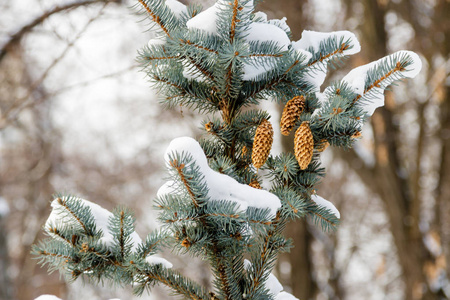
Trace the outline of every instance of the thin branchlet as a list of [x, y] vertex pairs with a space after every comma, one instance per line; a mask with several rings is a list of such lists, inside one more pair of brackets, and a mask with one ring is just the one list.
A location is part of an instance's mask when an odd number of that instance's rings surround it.
[[80, 225], [83, 229], [86, 234], [91, 235], [91, 231], [87, 229], [86, 225], [72, 209], [67, 205], [66, 201], [60, 198], [57, 199], [58, 203], [59, 204], [65, 208], [73, 217]]
[[197, 201], [196, 196], [192, 190], [192, 189], [186, 178], [186, 177], [183, 172], [183, 168], [186, 166], [183, 164], [179, 164], [177, 160], [175, 159], [171, 161], [170, 160], [170, 165], [177, 170], [178, 173], [182, 182], [186, 188], [187, 191], [191, 198], [192, 202], [195, 206], [195, 207], [199, 207], [199, 205]]
[[405, 66], [400, 61], [396, 63], [396, 66], [385, 74], [381, 76], [376, 80], [369, 86], [365, 88], [364, 93], [356, 96], [352, 103], [354, 104], [355, 103], [366, 94], [370, 92], [373, 88], [381, 88], [380, 84], [394, 75], [395, 73], [404, 71], [405, 70]]
[[147, 4], [144, 0], [138, 0], [138, 1], [148, 13], [153, 21], [160, 26], [163, 31], [170, 37], [170, 35], [168, 30], [162, 22], [160, 16], [157, 15]]
[[207, 47], [200, 45], [196, 43], [191, 42], [190, 40], [180, 39], [179, 40], [182, 44], [186, 44], [202, 50], [204, 50], [215, 54], [219, 54], [219, 52], [217, 50], [211, 49]]
[[233, 6], [233, 11], [230, 28], [230, 42], [232, 43], [234, 40], [236, 33], [236, 25], [239, 20], [237, 19], [237, 15], [239, 7], [239, 2], [238, 0], [234, 0], [234, 2], [233, 3], [229, 3]]
[[319, 62], [322, 62], [338, 54], [343, 54], [345, 50], [347, 50], [350, 46], [349, 44], [343, 43], [342, 43], [340, 48], [330, 53], [322, 55], [321, 53], [320, 57], [313, 61], [308, 64], [309, 68], [310, 67], [314, 65]]

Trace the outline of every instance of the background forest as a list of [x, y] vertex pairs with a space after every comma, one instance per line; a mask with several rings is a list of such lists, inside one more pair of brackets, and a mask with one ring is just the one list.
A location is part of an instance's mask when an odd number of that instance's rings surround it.
[[[136, 213], [137, 232], [144, 235], [156, 226], [152, 202], [158, 189], [164, 181], [163, 153], [171, 139], [184, 135], [196, 137], [200, 134], [195, 114], [182, 107], [167, 112], [158, 103], [158, 97], [149, 87], [135, 60], [136, 52], [153, 36], [130, 7], [136, 4], [134, 0], [1, 0], [0, 5], [0, 270], [0, 299], [33, 299], [42, 294], [53, 294], [68, 300], [86, 297], [90, 299], [131, 298], [131, 290], [99, 288], [81, 282], [66, 284], [57, 273], [47, 274], [46, 268], [41, 269], [30, 254], [30, 246], [43, 236], [42, 226], [49, 215], [51, 195], [58, 191], [75, 193], [110, 210], [118, 204], [124, 204]], [[328, 173], [320, 188], [320, 194], [335, 204], [341, 213], [341, 225], [336, 233], [325, 234], [309, 222], [291, 224], [286, 235], [294, 238], [295, 248], [279, 259], [276, 272], [285, 289], [301, 299], [450, 299], [450, 105], [449, 94], [450, 2], [446, 0], [281, 0], [261, 2], [259, 9], [276, 18], [286, 17], [296, 40], [304, 29], [319, 31], [350, 30], [358, 36], [363, 49], [337, 71], [333, 69], [327, 78], [327, 83], [356, 67], [398, 50], [411, 50], [421, 55], [423, 70], [414, 80], [406, 80], [386, 93], [386, 106], [378, 109], [364, 129], [362, 138], [351, 152], [327, 148], [323, 156]], [[180, 259], [167, 253], [175, 267], [206, 285], [211, 283], [209, 273], [201, 261]], [[292, 150], [292, 139], [275, 135], [273, 153]], [[278, 121], [282, 107], [266, 102], [264, 107]], [[166, 299], [165, 293], [155, 289], [151, 295], [145, 295], [140, 299]], [[215, 1], [203, 1], [205, 8]]]

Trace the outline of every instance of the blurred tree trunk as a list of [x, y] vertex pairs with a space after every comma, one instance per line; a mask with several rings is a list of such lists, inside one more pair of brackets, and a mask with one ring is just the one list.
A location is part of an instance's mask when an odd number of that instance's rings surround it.
[[[38, 296], [39, 290], [36, 285], [41, 280], [40, 287], [48, 293], [64, 296], [67, 285], [59, 279], [59, 275], [55, 273], [48, 275], [46, 270], [38, 267], [30, 254], [31, 246], [41, 234], [41, 226], [45, 221], [48, 211], [48, 199], [55, 191], [51, 183], [55, 165], [60, 157], [59, 139], [53, 126], [51, 111], [51, 103], [44, 87], [40, 85], [35, 87], [30, 96], [34, 104], [32, 108], [27, 111], [28, 118], [15, 120], [2, 132], [5, 139], [12, 141], [2, 147], [2, 165], [0, 169], [0, 194], [12, 202], [16, 201], [20, 203], [12, 205], [13, 209], [2, 221], [10, 235], [16, 235], [15, 250], [10, 253], [8, 259], [16, 271], [11, 279], [12, 283], [7, 290], [11, 299], [33, 299]], [[1, 61], [2, 70], [0, 76], [5, 78], [0, 103], [4, 107], [17, 105], [19, 91], [30, 87], [33, 80], [24, 58], [22, 57], [20, 48], [16, 48], [14, 52]], [[2, 268], [4, 276], [8, 276], [6, 268]]]
[[7, 239], [6, 225], [5, 218], [0, 211], [0, 270], [3, 270], [0, 273], [0, 300], [7, 300], [12, 299], [12, 291], [10, 283], [9, 274], [8, 276], [9, 258], [7, 244], [6, 245]]
[[[440, 117], [441, 127], [439, 133], [439, 138], [442, 142], [441, 147], [441, 165], [439, 171], [439, 179], [436, 198], [437, 198], [436, 209], [436, 219], [435, 226], [441, 234], [443, 248], [446, 265], [447, 276], [450, 276], [450, 186], [450, 98], [450, 85], [445, 83], [445, 78], [449, 74], [445, 74], [443, 80], [436, 88], [436, 93], [440, 94]], [[447, 59], [450, 52], [450, 2], [445, 0], [439, 0], [436, 9], [436, 19], [434, 31], [438, 33], [443, 33], [444, 37], [441, 43], [437, 48], [441, 56]]]
[[[400, 154], [401, 133], [393, 115], [399, 113], [394, 106], [388, 105], [394, 94], [386, 93], [386, 105], [373, 115], [372, 122], [374, 134], [376, 164], [372, 168], [367, 166], [356, 169], [362, 179], [373, 192], [378, 194], [383, 201], [385, 205], [390, 224], [391, 231], [396, 248], [405, 287], [404, 291], [405, 299], [444, 299], [442, 290], [434, 290], [430, 285], [427, 276], [424, 271], [429, 263], [434, 263], [432, 255], [424, 242], [424, 235], [428, 232], [422, 232], [420, 227], [422, 202], [420, 180], [422, 174], [421, 163], [425, 155], [424, 147], [426, 142], [425, 129], [425, 109], [429, 103], [429, 99], [412, 99], [408, 100], [417, 104], [417, 121], [420, 127], [416, 143], [417, 150], [414, 168], [408, 172], [404, 171], [407, 164]], [[422, 48], [427, 43], [435, 43], [428, 37], [432, 34], [418, 23], [420, 13], [418, 5], [411, 1], [403, 1], [397, 6], [393, 5], [389, 7], [388, 1], [378, 1], [364, 0], [364, 22], [361, 26], [363, 51], [366, 55], [366, 63], [386, 55], [388, 39], [386, 31], [385, 17], [389, 8], [410, 22], [416, 34], [414, 50], [424, 55], [430, 65], [429, 80], [435, 71], [432, 67], [436, 48], [432, 47]], [[448, 92], [441, 103], [442, 123], [441, 131], [442, 141], [442, 161], [438, 202], [448, 210], [448, 201], [450, 193], [447, 189], [450, 181], [449, 168], [450, 170], [449, 137], [445, 138], [445, 132], [449, 127], [449, 103]], [[446, 34], [448, 39], [448, 1], [443, 1], [435, 8], [436, 16], [432, 19], [437, 25], [441, 22], [447, 26]], [[351, 0], [346, 3], [350, 5], [362, 2]], [[355, 159], [353, 155], [343, 154], [351, 160]]]
[[[313, 272], [313, 251], [311, 246], [314, 239], [308, 228], [307, 220], [302, 219], [289, 224], [286, 230], [286, 236], [291, 237], [294, 243], [294, 247], [286, 258], [288, 259], [291, 267], [290, 276], [290, 282], [286, 284], [291, 287], [293, 295], [304, 300], [315, 298], [319, 290]], [[292, 40], [299, 40], [302, 32], [310, 21], [304, 16], [303, 7], [307, 0], [302, 1], [296, 0], [283, 0], [281, 3], [277, 1], [266, 1], [260, 4], [261, 8], [257, 10], [272, 12], [272, 17], [269, 12], [269, 18], [279, 18], [286, 17], [292, 33]], [[288, 137], [282, 135], [282, 148], [283, 152], [293, 152], [293, 133]], [[284, 106], [279, 106], [280, 115]]]

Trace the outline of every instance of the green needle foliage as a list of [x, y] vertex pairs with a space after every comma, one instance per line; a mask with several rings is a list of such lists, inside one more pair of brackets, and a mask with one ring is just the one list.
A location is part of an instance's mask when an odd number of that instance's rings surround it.
[[[255, 192], [264, 179], [252, 163], [252, 152], [255, 146], [270, 151], [271, 143], [255, 140], [256, 129], [263, 121], [271, 119], [269, 113], [257, 109], [257, 105], [265, 99], [284, 103], [297, 96], [303, 96], [304, 106], [300, 115], [294, 117], [294, 130], [307, 120], [312, 135], [311, 160], [304, 170], [299, 167], [299, 154], [286, 153], [268, 157], [262, 168], [271, 188], [260, 195], [275, 195], [281, 202], [276, 213], [271, 212], [270, 206], [240, 208], [239, 204], [228, 199], [213, 199], [204, 166], [188, 151], [173, 151], [167, 154], [170, 193], [161, 193], [154, 202], [162, 226], [142, 242], [134, 231], [134, 218], [129, 210], [120, 207], [111, 213], [87, 201], [70, 196], [58, 195], [52, 203], [53, 211], [44, 228], [50, 237], [32, 249], [42, 264], [49, 264], [49, 271], [58, 270], [75, 281], [79, 276], [97, 281], [109, 280], [120, 285], [133, 285], [137, 295], [159, 283], [170, 287], [174, 293], [188, 299], [282, 299], [267, 282], [279, 254], [288, 251], [294, 245], [282, 234], [289, 221], [310, 216], [325, 230], [334, 230], [340, 221], [332, 206], [314, 201], [316, 186], [326, 173], [320, 162], [320, 151], [325, 142], [335, 147], [350, 148], [360, 134], [363, 122], [371, 113], [366, 107], [377, 101], [385, 88], [395, 81], [411, 75], [417, 64], [415, 54], [405, 51], [392, 55], [366, 66], [359, 74], [334, 83], [321, 94], [319, 89], [328, 65], [338, 67], [345, 56], [359, 51], [359, 43], [348, 31], [325, 34], [305, 32], [305, 39], [295, 42], [290, 40], [290, 30], [283, 20], [268, 20], [264, 14], [254, 12], [254, 2], [247, 0], [220, 0], [212, 7], [204, 11], [196, 4], [185, 6], [174, 0], [137, 0], [140, 13], [147, 19], [158, 36], [138, 53], [143, 70], [162, 96], [162, 103], [168, 107], [179, 105], [189, 107], [207, 116], [202, 125], [206, 133], [199, 142], [211, 169], [228, 176]], [[172, 269], [166, 260], [155, 260], [154, 254], [165, 248], [198, 257], [208, 262], [212, 268], [214, 290], [209, 291]], [[362, 86], [355, 83], [354, 77], [364, 79]]]

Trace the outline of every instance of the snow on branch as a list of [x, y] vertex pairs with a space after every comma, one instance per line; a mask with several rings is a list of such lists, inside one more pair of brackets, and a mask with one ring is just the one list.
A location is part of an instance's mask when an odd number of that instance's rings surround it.
[[161, 265], [166, 268], [169, 269], [173, 267], [173, 264], [167, 260], [158, 256], [154, 255], [150, 255], [152, 256], [147, 256], [145, 260], [148, 264], [153, 265]]
[[184, 14], [187, 14], [187, 6], [178, 1], [174, 0], [166, 0], [165, 3], [167, 6], [174, 14], [177, 18], [181, 18]]
[[[101, 238], [98, 240], [109, 248], [114, 246], [114, 238], [109, 229], [109, 220], [113, 218], [113, 214], [109, 211], [96, 204], [84, 199], [66, 196], [54, 199], [51, 204], [53, 209], [45, 224], [45, 229], [50, 236], [57, 239], [64, 239], [59, 233], [61, 227], [68, 228], [72, 227], [77, 228], [81, 227], [86, 234], [90, 235], [100, 232]], [[130, 240], [132, 247], [132, 251], [135, 252], [138, 246], [142, 241], [137, 233], [133, 232], [130, 236]], [[65, 239], [66, 242], [72, 242]]]
[[[268, 276], [264, 276], [267, 278], [265, 282], [265, 286], [268, 290], [270, 294], [275, 298], [272, 299], [279, 300], [299, 300], [291, 294], [284, 291], [283, 292], [284, 288], [281, 284], [276, 276], [272, 273], [271, 272]], [[245, 259], [244, 262], [244, 268], [245, 268], [247, 272], [253, 272], [252, 264], [249, 260]]]
[[360, 44], [356, 37], [352, 32], [346, 31], [341, 31], [329, 32], [329, 33], [304, 30], [300, 40], [292, 43], [294, 49], [301, 49], [314, 54], [313, 59], [308, 65], [312, 65], [318, 62], [326, 62], [338, 55], [342, 56], [355, 54], [360, 52], [361, 48]]
[[314, 222], [321, 225], [324, 230], [336, 229], [336, 228], [339, 223], [340, 217], [340, 213], [337, 209], [332, 203], [317, 195], [311, 194], [311, 199], [314, 205], [310, 208], [309, 213], [313, 218]]
[[312, 200], [319, 206], [324, 208], [328, 210], [333, 214], [339, 219], [340, 219], [340, 213], [338, 209], [329, 201], [317, 195], [313, 195], [315, 194], [311, 195], [311, 200]]
[[342, 80], [347, 83], [357, 95], [353, 102], [360, 106], [369, 117], [374, 113], [375, 109], [384, 105], [384, 90], [395, 81], [405, 78], [414, 78], [420, 72], [422, 65], [420, 58], [417, 54], [411, 51], [400, 51], [365, 65], [356, 68], [350, 71]]
[[212, 6], [196, 15], [196, 16], [190, 19], [186, 24], [188, 29], [193, 29], [205, 31], [207, 33], [213, 35], [218, 35], [217, 25], [218, 13], [220, 10], [220, 6], [224, 4], [219, 1]]
[[[190, 155], [195, 165], [199, 167], [199, 170], [205, 180], [208, 191], [209, 201], [215, 201], [226, 200], [237, 204], [239, 210], [247, 210], [248, 207], [252, 207], [264, 209], [269, 209], [272, 216], [276, 214], [277, 209], [281, 207], [281, 203], [278, 197], [268, 191], [256, 189], [238, 182], [230, 176], [216, 172], [209, 167], [205, 154], [197, 141], [188, 137], [181, 137], [173, 140], [166, 151], [165, 160], [170, 167], [173, 163], [171, 159], [173, 153], [184, 153]], [[192, 197], [192, 191], [190, 193]]]
[[327, 72], [327, 64], [345, 56], [355, 54], [359, 52], [361, 48], [359, 42], [354, 34], [348, 31], [338, 31], [326, 33], [304, 30], [300, 40], [292, 43], [292, 47], [299, 52], [307, 55], [308, 61], [307, 68], [309, 71], [309, 75], [307, 79], [310, 82], [319, 90], [325, 79]]
[[59, 298], [53, 295], [45, 294], [43, 295], [42, 295], [34, 299], [35, 300], [61, 300], [61, 298]]

